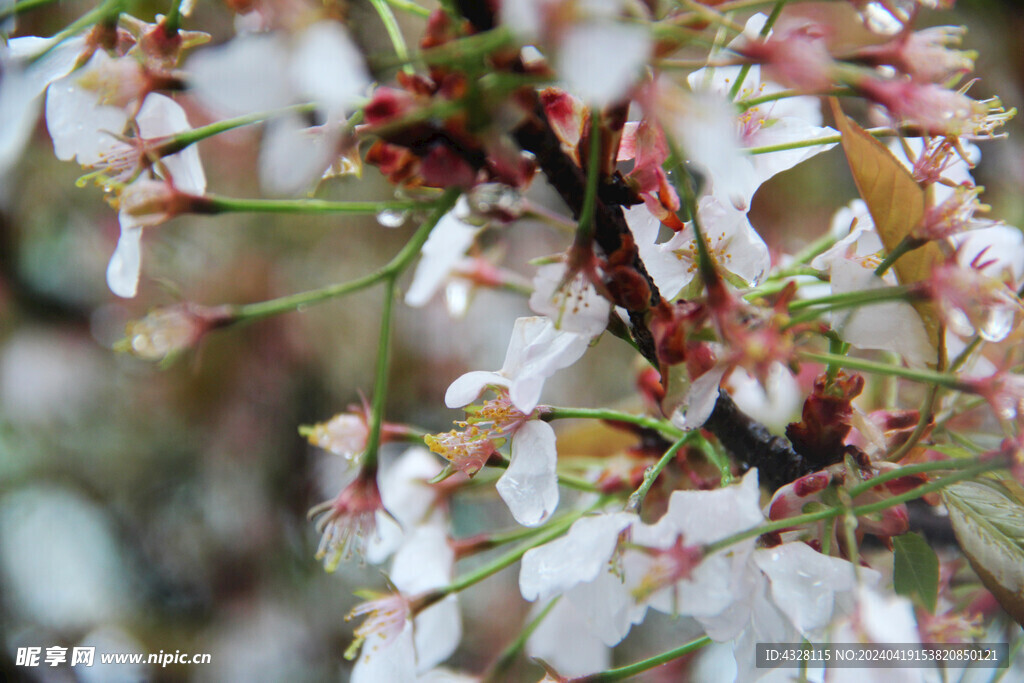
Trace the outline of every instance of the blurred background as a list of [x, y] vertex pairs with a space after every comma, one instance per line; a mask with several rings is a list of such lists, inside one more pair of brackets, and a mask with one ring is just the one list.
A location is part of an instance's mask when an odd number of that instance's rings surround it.
[[[206, 337], [199, 350], [164, 368], [112, 350], [127, 321], [181, 300], [207, 304], [252, 302], [354, 278], [387, 261], [416, 227], [383, 228], [374, 218], [259, 216], [183, 217], [145, 233], [143, 277], [138, 298], [121, 301], [107, 291], [104, 273], [119, 232], [116, 216], [95, 187], [75, 187], [81, 168], [56, 160], [42, 120], [20, 162], [0, 183], [0, 677], [36, 676], [40, 680], [345, 680], [350, 665], [342, 658], [353, 628], [343, 620], [359, 587], [384, 585], [378, 570], [351, 561], [329, 576], [314, 558], [318, 538], [306, 510], [336, 494], [344, 473], [339, 459], [307, 445], [297, 426], [326, 420], [371, 392], [382, 290], [374, 289], [327, 304]], [[524, 299], [511, 293], [480, 292], [463, 320], [451, 320], [439, 300], [423, 310], [399, 307], [388, 419], [442, 432], [462, 415], [444, 408], [443, 391], [462, 371], [500, 368], [513, 320], [529, 312]], [[752, 222], [776, 250], [792, 252], [827, 227], [833, 210], [856, 196], [843, 158], [836, 149], [764, 185], [756, 199]], [[966, 24], [966, 47], [979, 50], [974, 98], [998, 94], [1009, 109], [1024, 104], [1024, 19], [1014, 2], [960, 0], [954, 12], [923, 15], [920, 25]], [[450, 665], [476, 672], [519, 631], [527, 606], [518, 598], [515, 568], [467, 592], [462, 603], [466, 637]], [[632, 353], [616, 339], [604, 338], [584, 360], [547, 385], [546, 402], [597, 406], [629, 400], [633, 393]], [[111, 652], [211, 652], [213, 664], [203, 666], [27, 669], [13, 666], [16, 648], [28, 645], [93, 645]], [[1024, 226], [1024, 131], [1019, 120], [1009, 125], [1010, 140], [982, 144], [983, 160], [975, 175], [995, 216]], [[213, 193], [238, 197], [259, 196], [254, 154], [259, 130], [241, 130], [201, 143], [200, 152]], [[522, 223], [504, 235], [505, 261], [532, 277], [526, 260], [565, 249], [566, 238], [539, 224]], [[658, 616], [630, 636], [614, 657], [621, 664], [666, 649], [689, 637], [686, 626]], [[19, 18], [16, 35], [50, 35], [91, 7], [89, 3], [61, 1]], [[386, 35], [368, 2], [338, 3], [366, 51], [387, 51]], [[325, 184], [320, 196], [333, 199], [390, 198], [392, 188], [369, 166], [362, 177]], [[226, 4], [201, 2], [185, 28], [203, 28], [219, 43], [232, 35], [232, 15]], [[497, 526], [512, 525], [502, 506], [474, 500], [454, 508], [456, 527], [468, 530], [482, 518]], [[538, 181], [530, 198], [557, 208], [557, 199]], [[147, 21], [164, 6], [135, 2], [132, 12]], [[181, 98], [194, 127], [209, 122], [208, 115]], [[536, 681], [541, 669], [523, 664], [520, 674]], [[407, 35], [416, 36], [421, 27], [410, 20]]]

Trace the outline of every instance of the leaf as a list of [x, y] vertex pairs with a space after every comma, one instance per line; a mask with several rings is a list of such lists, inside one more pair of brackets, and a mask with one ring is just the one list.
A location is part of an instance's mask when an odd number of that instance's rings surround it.
[[895, 551], [894, 562], [894, 587], [897, 594], [910, 598], [922, 605], [931, 613], [935, 611], [938, 593], [939, 571], [939, 562], [935, 552], [921, 535], [914, 533], [908, 533], [892, 539]]
[[962, 482], [947, 487], [941, 496], [950, 514], [957, 540], [975, 572], [1005, 610], [1020, 624], [1024, 625], [1024, 506], [1002, 486], [994, 483]]
[[[841, 133], [841, 142], [857, 187], [870, 212], [878, 233], [887, 251], [891, 253], [921, 221], [925, 210], [925, 193], [902, 163], [881, 143], [857, 124], [846, 117], [835, 98], [829, 98], [837, 126]], [[900, 284], [911, 284], [927, 279], [936, 265], [945, 259], [937, 243], [930, 242], [925, 245], [902, 255], [893, 266]], [[940, 367], [945, 365], [944, 332], [936, 307], [931, 302], [913, 302], [914, 306], [923, 321]]]

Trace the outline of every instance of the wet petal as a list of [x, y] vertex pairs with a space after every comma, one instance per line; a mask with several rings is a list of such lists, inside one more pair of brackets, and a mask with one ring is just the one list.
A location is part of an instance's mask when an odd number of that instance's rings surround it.
[[557, 457], [555, 432], [549, 424], [539, 421], [530, 421], [520, 428], [513, 438], [511, 452], [511, 463], [496, 485], [499, 494], [518, 523], [527, 526], [536, 526], [544, 522], [557, 507], [559, 496], [556, 471]]
[[584, 517], [574, 523], [566, 535], [537, 548], [529, 550], [523, 557], [519, 580], [520, 590], [526, 600], [546, 599], [563, 593], [579, 583], [592, 581], [603, 571], [607, 570], [607, 564], [617, 544], [620, 532], [636, 520], [637, 516], [627, 513], [614, 513]]

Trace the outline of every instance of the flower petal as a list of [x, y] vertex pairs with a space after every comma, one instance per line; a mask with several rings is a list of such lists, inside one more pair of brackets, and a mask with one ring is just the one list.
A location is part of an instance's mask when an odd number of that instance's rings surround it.
[[638, 77], [651, 52], [652, 42], [648, 31], [643, 26], [601, 21], [586, 21], [570, 27], [562, 38], [556, 62], [556, 70], [566, 82], [566, 89], [593, 106], [606, 106], [623, 97]]
[[496, 485], [497, 491], [518, 523], [527, 526], [536, 526], [544, 522], [557, 506], [559, 498], [556, 469], [557, 460], [556, 439], [553, 428], [545, 422], [533, 420], [528, 422], [519, 429], [513, 438], [511, 450], [511, 463]]
[[136, 295], [141, 269], [141, 248], [142, 228], [127, 228], [122, 230], [118, 243], [108, 265], [107, 274], [107, 280], [110, 290], [118, 296], [125, 298], [132, 298]]
[[592, 581], [607, 568], [607, 563], [616, 547], [621, 531], [638, 519], [636, 515], [621, 512], [583, 517], [575, 522], [566, 535], [539, 547], [531, 549], [523, 556], [519, 579], [520, 591], [527, 601], [543, 600], [564, 593], [578, 583]]

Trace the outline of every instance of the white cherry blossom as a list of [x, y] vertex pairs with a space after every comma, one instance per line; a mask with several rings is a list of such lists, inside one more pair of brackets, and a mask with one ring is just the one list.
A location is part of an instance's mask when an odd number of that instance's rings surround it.
[[[773, 176], [833, 147], [835, 143], [750, 155], [751, 148], [768, 147], [836, 135], [836, 130], [821, 126], [822, 117], [818, 100], [812, 97], [789, 97], [758, 104], [739, 113], [729, 95], [740, 72], [740, 66], [702, 68], [687, 77], [694, 94], [667, 109], [668, 114], [663, 121], [681, 142], [688, 157], [709, 176], [711, 192], [723, 202], [746, 212], [749, 208], [751, 199], [761, 184]], [[783, 90], [782, 86], [762, 80], [760, 66], [754, 65], [749, 70], [736, 96], [736, 101], [772, 94]], [[756, 36], [765, 22], [764, 14], [756, 14], [748, 21], [744, 33], [747, 38]], [[735, 41], [747, 40], [742, 36]]]
[[[723, 270], [750, 284], [755, 284], [764, 276], [770, 265], [770, 254], [767, 246], [748, 221], [745, 213], [723, 203], [715, 197], [708, 195], [698, 201], [697, 212], [711, 259]], [[663, 243], [658, 241], [661, 224], [643, 205], [626, 210], [626, 219], [635, 238], [640, 255], [648, 271], [664, 297], [672, 299], [691, 282], [698, 272], [697, 246], [692, 224]]]
[[573, 364], [583, 356], [590, 340], [572, 332], [557, 330], [550, 319], [543, 317], [525, 317], [516, 320], [503, 366], [498, 372], [471, 371], [456, 379], [449, 387], [445, 396], [445, 403], [450, 408], [462, 407], [476, 400], [488, 386], [508, 388], [511, 403], [523, 413], [531, 413], [538, 403], [545, 380], [559, 370]]
[[[406, 304], [415, 307], [425, 306], [466, 259], [466, 254], [481, 229], [469, 224], [459, 218], [460, 207], [458, 206], [443, 216], [430, 234], [421, 251], [421, 256], [414, 272], [413, 278], [405, 297]], [[464, 198], [459, 198], [460, 205], [468, 209]]]
[[567, 267], [563, 262], [541, 266], [534, 280], [535, 289], [529, 300], [529, 305], [534, 312], [551, 318], [557, 329], [576, 333], [589, 339], [601, 334], [606, 328], [611, 307], [610, 302], [599, 294], [583, 272], [577, 273], [571, 281], [564, 282]]
[[[891, 301], [833, 314], [833, 327], [844, 340], [858, 348], [887, 350], [898, 353], [912, 365], [922, 366], [934, 360], [934, 355], [923, 321], [910, 304], [902, 301]], [[863, 201], [857, 200], [837, 213], [834, 224], [846, 226], [849, 233], [828, 250], [814, 259], [811, 265], [830, 274], [831, 292], [836, 294], [880, 288], [896, 284], [895, 274], [890, 270], [882, 279], [873, 273], [884, 255], [884, 247]]]
[[195, 96], [209, 108], [225, 116], [234, 116], [276, 109], [302, 103], [314, 103], [323, 116], [324, 125], [311, 127], [296, 115], [287, 115], [268, 124], [260, 159], [260, 182], [267, 191], [276, 194], [293, 194], [301, 192], [322, 176], [330, 164], [345, 112], [358, 102], [370, 82], [361, 54], [339, 22], [321, 21], [308, 26], [300, 33], [289, 38], [281, 34], [242, 34], [225, 44], [198, 51], [186, 64]]
[[[377, 605], [369, 604], [355, 608], [353, 615], [370, 614], [366, 623], [356, 633], [365, 638], [359, 658], [352, 672], [352, 680], [357, 683], [406, 683], [431, 670], [451, 655], [461, 639], [461, 621], [455, 595], [448, 596], [409, 619], [409, 603], [403, 600], [403, 596], [413, 596], [446, 585], [451, 581], [454, 565], [454, 553], [448, 544], [444, 531], [435, 526], [421, 526], [395, 555], [390, 574], [391, 583], [402, 593], [379, 600]], [[374, 622], [377, 614], [384, 618]]]
[[17, 160], [25, 144], [28, 140], [39, 112], [42, 96], [49, 85], [67, 75], [75, 65], [86, 45], [82, 37], [71, 38], [54, 46], [52, 39], [31, 36], [10, 39], [0, 50], [0, 72], [3, 76], [0, 80], [0, 121], [4, 122], [0, 129], [0, 179]]

